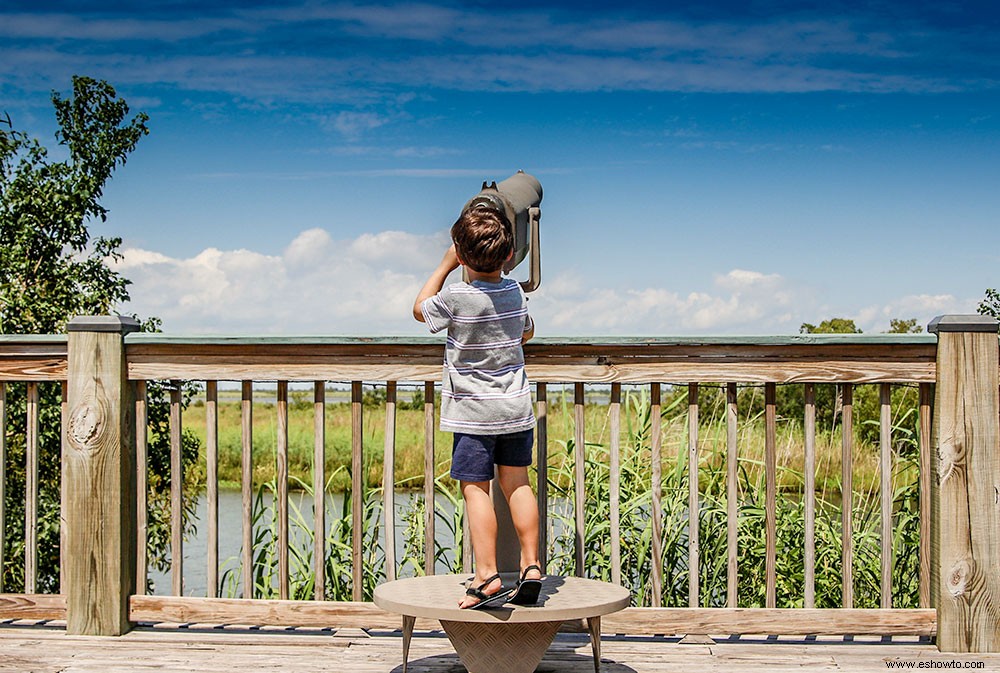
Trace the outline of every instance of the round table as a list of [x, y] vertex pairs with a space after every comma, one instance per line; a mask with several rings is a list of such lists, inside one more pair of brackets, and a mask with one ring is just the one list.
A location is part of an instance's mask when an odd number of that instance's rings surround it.
[[[435, 575], [397, 580], [380, 585], [374, 592], [374, 603], [384, 610], [401, 614], [403, 621], [403, 669], [405, 673], [414, 622], [417, 617], [439, 620], [462, 662], [471, 673], [527, 673], [534, 670], [565, 620], [587, 620], [596, 672], [600, 671], [600, 616], [622, 610], [630, 604], [630, 592], [621, 586], [577, 577], [548, 576], [544, 578], [538, 604], [534, 606], [505, 605], [499, 608], [475, 610], [458, 608], [458, 601], [464, 594], [471, 575]], [[517, 579], [517, 574], [503, 574], [504, 586], [513, 586]]]

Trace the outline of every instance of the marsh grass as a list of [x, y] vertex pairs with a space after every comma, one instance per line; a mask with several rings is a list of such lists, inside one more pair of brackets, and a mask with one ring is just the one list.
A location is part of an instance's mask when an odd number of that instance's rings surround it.
[[[409, 488], [423, 488], [424, 414], [422, 408], [397, 408], [395, 479]], [[312, 400], [293, 393], [289, 403], [288, 442], [290, 488], [311, 482], [314, 416]], [[337, 493], [350, 489], [350, 474], [341, 468], [350, 465], [351, 443], [351, 404], [334, 402], [326, 404], [326, 473], [332, 476], [326, 488]], [[277, 436], [277, 415], [273, 396], [256, 391], [253, 419], [254, 488], [275, 479], [275, 455]], [[222, 488], [240, 488], [241, 414], [239, 401], [219, 401], [219, 479]], [[804, 460], [802, 423], [778, 416], [777, 463], [789, 469], [779, 471], [778, 489], [793, 490], [800, 487]], [[725, 451], [713, 450], [725, 441], [724, 393], [721, 388], [703, 385], [699, 440], [707, 460], [725, 461]], [[838, 426], [817, 430], [817, 491], [823, 496], [839, 500], [841, 465], [841, 440]], [[386, 409], [381, 403], [364, 407], [363, 439], [366, 487], [381, 487]], [[740, 409], [747, 409], [740, 421], [740, 459], [763, 462], [764, 451], [763, 418], [758, 408], [762, 388], [750, 386], [740, 389]], [[663, 455], [666, 464], [686, 451], [686, 386], [668, 390], [663, 406]], [[878, 421], [862, 415], [855, 405], [854, 489], [865, 492], [878, 488], [878, 447], [867, 441], [865, 429]], [[549, 386], [548, 434], [553, 446], [572, 441], [574, 416], [571, 391]], [[608, 404], [590, 401], [585, 408], [585, 435], [590, 446], [608, 449]], [[183, 426], [200, 440], [202, 454], [191, 468], [197, 481], [205, 483], [205, 406], [200, 399], [184, 413]], [[450, 460], [451, 433], [435, 432], [437, 475], [445, 474]], [[633, 435], [637, 409], [622, 409], [623, 452], [625, 436]], [[549, 466], [560, 480], [562, 463], [573, 458], [550, 448]], [[906, 426], [905, 414], [916, 411], [895, 405], [894, 429]], [[649, 398], [645, 388], [625, 388], [624, 399]]]
[[[630, 391], [623, 400], [623, 428], [620, 475], [622, 582], [632, 590], [637, 605], [650, 605], [652, 565], [650, 406], [646, 393]], [[699, 428], [699, 605], [725, 607], [727, 576], [726, 428], [723, 420], [710, 412]], [[737, 526], [738, 548], [738, 607], [765, 606], [765, 477], [763, 457], [763, 420], [757, 416], [741, 420], [739, 434]], [[671, 401], [662, 408], [662, 566], [664, 570], [661, 604], [667, 607], [688, 605], [688, 481], [686, 416], [671, 415]], [[803, 607], [805, 528], [801, 432], [785, 422], [779, 426], [777, 440], [776, 569], [778, 607]], [[893, 516], [893, 607], [916, 607], [918, 591], [917, 554], [919, 538], [917, 475], [916, 412], [902, 412], [896, 420], [892, 482]], [[861, 444], [855, 458], [855, 491], [853, 500], [854, 590], [856, 607], [879, 607], [880, 594], [880, 498], [877, 488], [877, 449]], [[817, 438], [817, 452], [827, 463], [827, 475], [816, 495], [816, 607], [842, 607], [840, 436]], [[604, 441], [586, 444], [585, 576], [611, 580], [609, 461]], [[561, 533], [554, 538], [550, 570], [558, 575], [575, 573], [573, 510], [568, 506], [554, 512]], [[550, 479], [551, 492], [572, 503], [573, 439], [557, 441], [561, 449]], [[872, 453], [873, 468], [858, 459]]]
[[[647, 388], [626, 388], [622, 405], [620, 500], [623, 583], [633, 591], [635, 605], [651, 605], [651, 487], [650, 406]], [[704, 386], [700, 400], [698, 481], [699, 485], [700, 605], [724, 606], [726, 593], [726, 434], [723, 389]], [[667, 607], [688, 605], [688, 487], [686, 389], [668, 390], [661, 409], [662, 453], [663, 589], [660, 602]], [[740, 409], [747, 408], [738, 425], [738, 606], [764, 606], [765, 526], [764, 422], [761, 411], [753, 411], [758, 388], [740, 390]], [[800, 607], [804, 596], [804, 441], [801, 423], [780, 417], [777, 428], [777, 606]], [[916, 606], [918, 537], [916, 411], [896, 405], [893, 422], [893, 607]], [[816, 607], [841, 607], [841, 438], [838, 426], [817, 431], [816, 550]], [[590, 401], [585, 408], [585, 576], [607, 580], [611, 577], [608, 405]], [[550, 573], [569, 574], [576, 572], [573, 548], [573, 407], [570, 395], [553, 392], [549, 396]], [[331, 403], [326, 407], [328, 491], [348, 491], [340, 511], [328, 513], [326, 598], [351, 600], [350, 405]], [[877, 447], [865, 442], [863, 430], [856, 435], [853, 461], [854, 581], [855, 607], [878, 607], [880, 591], [880, 537]], [[255, 590], [257, 596], [276, 597], [277, 549], [275, 502], [274, 464], [276, 421], [274, 406], [258, 403], [254, 411], [255, 548]], [[364, 436], [364, 597], [369, 600], [375, 587], [385, 579], [381, 497], [384, 406], [365, 407]], [[451, 435], [437, 433], [436, 526], [448, 535], [438, 535], [434, 548], [438, 567], [461, 571], [463, 504], [456, 484], [447, 477]], [[423, 411], [418, 408], [397, 411], [396, 489], [423, 488]], [[313, 407], [309, 404], [290, 404], [289, 425], [290, 486], [311, 493]], [[396, 512], [405, 527], [398, 571], [400, 576], [423, 574], [424, 498], [418, 493]], [[290, 512], [291, 531], [305, 542], [290, 560], [292, 597], [312, 598], [312, 533], [300, 511]], [[239, 404], [220, 403], [220, 474], [226, 481], [239, 481]], [[185, 426], [203, 434], [204, 407], [195, 406], [185, 414]], [[224, 576], [227, 594], [238, 592], [238, 567], [230, 567]], [[862, 430], [876, 420], [856, 413], [855, 427]], [[443, 536], [455, 541], [443, 546]]]
[[[325, 414], [326, 434], [326, 474], [331, 475], [327, 485], [328, 491], [338, 492], [350, 490], [350, 472], [340, 469], [351, 464], [351, 409], [348, 403], [326, 404]], [[311, 401], [307, 403], [289, 403], [288, 452], [290, 487], [300, 488], [304, 483], [311, 483], [314, 413]], [[238, 489], [241, 481], [241, 410], [239, 402], [220, 402], [218, 406], [219, 468], [220, 487]], [[397, 412], [397, 448], [396, 469], [397, 479], [410, 479], [414, 488], [422, 487], [424, 429], [422, 411], [407, 410]], [[277, 439], [277, 409], [272, 399], [254, 404], [253, 422], [254, 488], [275, 479], [275, 455]], [[377, 487], [381, 484], [384, 441], [385, 407], [365, 408], [363, 445], [367, 466], [365, 477], [366, 486]], [[196, 403], [184, 414], [183, 422], [201, 441], [203, 455], [194, 468], [204, 481], [205, 407]], [[450, 446], [450, 434], [438, 433], [437, 446]]]
[[[279, 554], [277, 482], [270, 480], [257, 487], [252, 508], [254, 597], [272, 599], [279, 598]], [[329, 600], [353, 600], [352, 547], [352, 497], [349, 492], [337, 509], [326, 513], [324, 599]], [[443, 566], [450, 572], [461, 572], [463, 539], [462, 522], [464, 510], [463, 501], [451, 481], [440, 478], [436, 481], [436, 525], [443, 534], [435, 538], [435, 561], [437, 568]], [[293, 600], [309, 600], [315, 597], [316, 577], [313, 560], [314, 528], [294, 499], [289, 499], [289, 597]], [[383, 489], [365, 488], [363, 495], [362, 600], [372, 601], [374, 589], [386, 579], [386, 560], [383, 544]], [[405, 525], [402, 557], [397, 563], [398, 576], [424, 575], [423, 559], [425, 498], [418, 494], [410, 503], [396, 506], [396, 515]], [[225, 559], [220, 583], [222, 596], [242, 597], [240, 557]], [[327, 485], [341, 481], [351, 484], [350, 469], [341, 465], [330, 475]], [[309, 495], [313, 494], [312, 484], [290, 477], [293, 486]], [[441, 541], [442, 537], [455, 542], [446, 547]], [[407, 485], [399, 482], [397, 488]]]

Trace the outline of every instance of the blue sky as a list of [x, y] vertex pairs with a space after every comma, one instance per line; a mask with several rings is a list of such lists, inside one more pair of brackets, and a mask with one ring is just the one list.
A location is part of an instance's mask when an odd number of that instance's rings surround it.
[[832, 316], [852, 317], [867, 333], [886, 330], [890, 318], [917, 318], [922, 324], [938, 313], [973, 311], [984, 290], [998, 284], [1000, 189], [999, 9], [987, 2], [771, 2], [678, 3], [537, 3], [350, 2], [5, 2], [0, 8], [0, 107], [21, 127], [49, 141], [54, 131], [49, 92], [68, 91], [73, 73], [107, 79], [135, 109], [149, 113], [151, 132], [105, 190], [110, 219], [92, 230], [124, 237], [123, 271], [134, 283], [128, 311], [164, 317], [165, 330], [178, 333], [423, 334], [408, 315], [412, 298], [447, 244], [447, 228], [483, 179], [501, 179], [521, 168], [537, 176], [545, 189], [542, 224], [543, 283], [529, 304], [544, 335], [785, 334]]

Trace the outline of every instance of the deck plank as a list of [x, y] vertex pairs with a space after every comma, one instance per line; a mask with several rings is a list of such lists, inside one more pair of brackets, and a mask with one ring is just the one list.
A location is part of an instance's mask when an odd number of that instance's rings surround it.
[[[18, 671], [94, 673], [122, 673], [134, 671], [184, 671], [192, 673], [212, 673], [232, 670], [322, 672], [340, 669], [358, 673], [401, 672], [401, 635], [399, 631], [346, 632], [339, 638], [333, 629], [264, 629], [141, 627], [119, 638], [68, 636], [61, 627], [0, 625], [0, 673]], [[986, 671], [1000, 668], [1000, 653], [968, 655], [942, 654], [929, 641], [910, 638], [844, 640], [836, 637], [808, 639], [797, 637], [721, 638], [713, 645], [685, 645], [675, 638], [606, 636], [602, 640], [602, 670], [608, 673], [665, 673], [673, 671], [707, 670], [734, 673], [794, 669], [856, 671], [886, 670], [886, 661], [984, 662]], [[462, 670], [448, 639], [439, 631], [416, 631], [411, 645], [409, 671], [441, 673]], [[558, 673], [590, 669], [590, 645], [584, 634], [559, 634], [538, 669]]]

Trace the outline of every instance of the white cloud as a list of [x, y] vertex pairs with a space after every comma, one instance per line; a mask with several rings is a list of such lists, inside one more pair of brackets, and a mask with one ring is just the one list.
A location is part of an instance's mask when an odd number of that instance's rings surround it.
[[853, 317], [858, 327], [865, 332], [883, 332], [889, 329], [890, 319], [917, 319], [917, 325], [926, 329], [926, 326], [933, 317], [946, 314], [977, 314], [978, 299], [961, 299], [949, 294], [932, 295], [921, 294], [905, 296], [883, 305], [865, 306]]
[[780, 275], [736, 269], [716, 277], [710, 290], [683, 293], [667, 288], [652, 287], [631, 289], [588, 288], [576, 274], [564, 274], [548, 280], [532, 298], [530, 305], [539, 325], [551, 325], [550, 332], [558, 334], [663, 335], [689, 333], [786, 333], [798, 331], [789, 308], [794, 301], [808, 301], [806, 289], [796, 289]]
[[149, 266], [160, 264], [164, 264], [172, 262], [171, 258], [157, 252], [138, 249], [129, 249], [127, 255], [115, 265], [118, 270], [126, 272], [130, 269], [138, 267]]
[[724, 275], [717, 276], [716, 281], [716, 285], [723, 288], [735, 291], [746, 288], [763, 287], [774, 287], [780, 285], [782, 281], [781, 275], [775, 274], [764, 274], [759, 272], [740, 269], [734, 269]]
[[[117, 268], [133, 281], [129, 311], [164, 319], [164, 330], [173, 333], [385, 335], [424, 335], [426, 331], [411, 318], [412, 301], [449, 242], [446, 231], [426, 237], [399, 231], [370, 232], [349, 240], [334, 240], [325, 229], [315, 228], [300, 232], [279, 255], [269, 255], [247, 249], [227, 250], [208, 248], [189, 258], [172, 258], [155, 251], [127, 248]], [[745, 269], [735, 269], [704, 279], [705, 287], [684, 292], [670, 287], [601, 287], [588, 283], [588, 277], [573, 271], [549, 276], [528, 303], [541, 335], [560, 336], [589, 335], [656, 336], [686, 334], [795, 334], [802, 323], [833, 317], [848, 317], [869, 334], [887, 330], [891, 318], [916, 318], [922, 326], [937, 314], [974, 312], [976, 302], [947, 295], [910, 295], [873, 305], [863, 296], [852, 309], [849, 298], [838, 301], [836, 308], [812, 286], [780, 275]]]
[[296, 236], [280, 255], [268, 255], [248, 250], [221, 250], [211, 247], [190, 258], [171, 258], [153, 251], [127, 247], [118, 268], [134, 282], [130, 288], [132, 300], [125, 310], [162, 317], [165, 331], [176, 333], [346, 334], [355, 335], [419, 333], [409, 311], [426, 273], [436, 265], [448, 241], [444, 235], [421, 236], [391, 231], [365, 235], [350, 241], [336, 241], [323, 229], [308, 229]]
[[329, 259], [333, 241], [328, 232], [319, 228], [314, 228], [302, 232], [291, 242], [284, 252], [284, 260], [290, 265], [296, 267], [307, 267], [320, 264]]
[[335, 130], [348, 139], [353, 140], [359, 138], [366, 133], [386, 124], [388, 119], [380, 115], [370, 112], [341, 111], [325, 120], [325, 125]]

